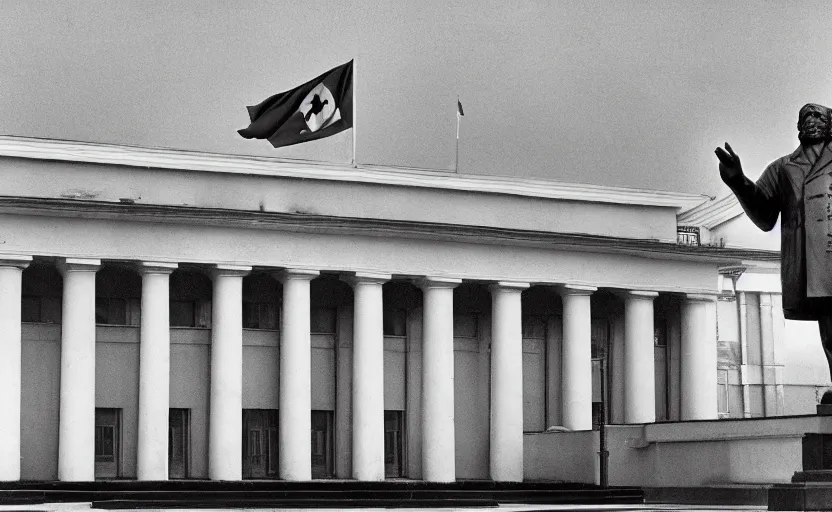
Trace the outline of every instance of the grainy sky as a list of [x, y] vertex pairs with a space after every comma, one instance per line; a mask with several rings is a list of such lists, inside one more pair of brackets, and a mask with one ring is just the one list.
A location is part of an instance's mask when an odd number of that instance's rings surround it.
[[757, 176], [768, 162], [793, 150], [796, 144], [796, 111], [807, 101], [832, 105], [832, 6], [829, 1], [552, 1], [349, 1], [321, 0], [313, 2], [61, 1], [0, 0], [0, 134], [152, 146], [225, 153], [350, 162], [353, 132], [289, 148], [273, 149], [267, 142], [244, 140], [235, 131], [249, 124], [245, 107], [298, 85], [354, 57], [356, 63], [357, 162], [451, 170], [454, 164], [457, 94], [465, 108], [460, 141], [460, 172], [540, 178], [560, 181], [714, 194], [726, 193], [718, 179], [713, 148], [727, 139], [743, 159], [747, 174]]

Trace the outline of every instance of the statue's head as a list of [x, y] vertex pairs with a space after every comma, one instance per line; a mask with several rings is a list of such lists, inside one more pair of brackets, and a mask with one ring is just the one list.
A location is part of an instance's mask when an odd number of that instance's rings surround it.
[[810, 103], [805, 105], [800, 109], [797, 126], [798, 130], [798, 138], [803, 143], [813, 143], [830, 138], [830, 131], [832, 128], [832, 110], [824, 106], [816, 104]]

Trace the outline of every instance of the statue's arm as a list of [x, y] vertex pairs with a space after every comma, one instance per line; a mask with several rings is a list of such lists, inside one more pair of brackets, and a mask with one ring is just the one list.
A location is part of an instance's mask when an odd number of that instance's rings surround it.
[[770, 231], [776, 224], [780, 211], [780, 193], [778, 183], [779, 166], [776, 162], [768, 166], [757, 182], [753, 182], [742, 174], [731, 179], [723, 177], [723, 181], [731, 188], [747, 215], [757, 227], [764, 231]]

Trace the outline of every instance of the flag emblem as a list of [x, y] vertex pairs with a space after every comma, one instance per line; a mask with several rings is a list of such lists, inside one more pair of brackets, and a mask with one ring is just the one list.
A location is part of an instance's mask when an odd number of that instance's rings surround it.
[[291, 90], [273, 95], [257, 105], [247, 107], [251, 122], [249, 126], [237, 132], [246, 139], [266, 139], [276, 148], [327, 137], [353, 127], [353, 89], [352, 80], [353, 62], [351, 61], [326, 72], [314, 79]]
[[299, 109], [302, 114], [310, 132], [315, 132], [330, 125], [335, 122], [341, 120], [340, 111], [336, 106], [336, 102], [330, 90], [321, 82], [304, 98]]

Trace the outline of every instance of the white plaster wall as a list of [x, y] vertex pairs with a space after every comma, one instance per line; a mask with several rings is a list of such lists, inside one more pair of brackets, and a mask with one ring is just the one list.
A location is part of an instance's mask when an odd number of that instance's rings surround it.
[[830, 379], [829, 370], [822, 347], [817, 322], [811, 321], [797, 321], [785, 320], [784, 341], [786, 350], [784, 361], [784, 383], [791, 385], [829, 385]]
[[[750, 421], [686, 422], [648, 425], [613, 425], [607, 427], [607, 448], [609, 452], [609, 481], [610, 485], [688, 487], [733, 484], [766, 484], [790, 482], [793, 473], [802, 469], [802, 436], [804, 432], [827, 432], [831, 425], [829, 419], [813, 417], [767, 419]], [[526, 480], [556, 480], [591, 483], [596, 481], [598, 441], [598, 432], [554, 432], [525, 435], [524, 440], [524, 472]]]
[[780, 250], [780, 224], [779, 219], [772, 231], [764, 232], [754, 225], [752, 221], [744, 214], [719, 225], [710, 230], [711, 236], [711, 243], [714, 245], [720, 245], [720, 239], [723, 239], [726, 247], [733, 247], [752, 248], [770, 250]]
[[350, 217], [408, 220], [572, 233], [580, 233], [671, 241], [676, 239], [675, 208], [556, 200], [540, 198], [399, 186], [221, 173], [30, 160], [4, 157], [0, 162], [0, 186], [4, 195], [54, 198], [76, 194], [96, 200], [117, 202], [121, 198], [132, 198], [143, 204], [182, 205], [255, 211], [292, 212]]

